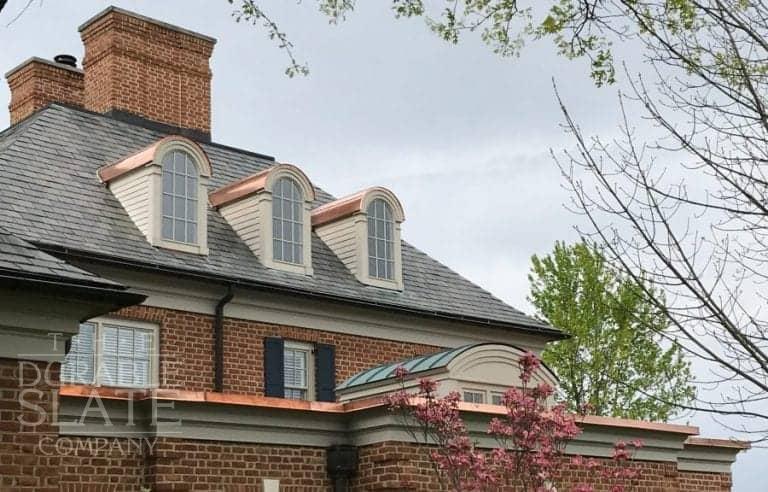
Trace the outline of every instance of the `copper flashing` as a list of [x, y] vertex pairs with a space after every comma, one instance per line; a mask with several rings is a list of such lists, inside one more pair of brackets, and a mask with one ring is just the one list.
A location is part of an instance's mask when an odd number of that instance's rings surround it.
[[[168, 389], [136, 390], [78, 385], [62, 385], [59, 391], [61, 396], [90, 398], [97, 397], [138, 401], [152, 399], [249, 406], [253, 407], [341, 414], [356, 412], [376, 408], [383, 408], [387, 406], [385, 397], [379, 396], [343, 403], [337, 402], [318, 402], [249, 395], [203, 391], [192, 391]], [[699, 427], [655, 422], [648, 422], [610, 417], [590, 416], [578, 416], [575, 421], [579, 424], [680, 434], [695, 436], [699, 434]], [[459, 402], [458, 407], [460, 411], [493, 415], [504, 415], [507, 411], [505, 407], [497, 405]], [[688, 437], [686, 443], [691, 445], [715, 447], [732, 447], [746, 450], [750, 444], [737, 441]], [[411, 403], [418, 404], [419, 398], [413, 398]]]
[[684, 444], [694, 446], [712, 447], [729, 448], [745, 450], [751, 448], [751, 443], [747, 441], [743, 441], [726, 439], [720, 439], [697, 437], [688, 437]]
[[129, 172], [149, 164], [155, 161], [155, 157], [159, 148], [168, 143], [175, 141], [180, 141], [192, 146], [197, 150], [204, 160], [204, 162], [199, 163], [205, 168], [200, 170], [203, 175], [210, 175], [212, 168], [207, 156], [201, 147], [195, 142], [185, 137], [177, 135], [171, 135], [165, 137], [120, 161], [99, 168], [97, 172], [102, 183], [107, 183]]
[[612, 417], [608, 417], [589, 415], [577, 417], [576, 422], [580, 424], [615, 427], [651, 431], [675, 433], [693, 435], [699, 435], [699, 428], [695, 426], [691, 426], [656, 422], [650, 422]]

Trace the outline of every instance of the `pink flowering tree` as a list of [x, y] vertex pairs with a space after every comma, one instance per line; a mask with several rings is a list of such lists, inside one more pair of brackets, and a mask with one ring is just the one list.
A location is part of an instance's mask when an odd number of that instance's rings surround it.
[[[399, 367], [395, 374], [403, 382], [401, 390], [388, 396], [390, 409], [401, 414], [414, 441], [428, 447], [428, 454], [436, 475], [443, 489], [455, 491], [479, 491], [507, 489], [530, 491], [566, 490], [557, 486], [563, 477], [563, 467], [569, 463], [564, 458], [565, 445], [580, 433], [574, 416], [567, 412], [564, 404], [551, 404], [555, 389], [545, 383], [533, 384], [534, 375], [540, 368], [540, 360], [533, 353], [526, 353], [519, 360], [521, 386], [506, 391], [501, 402], [506, 408], [505, 416], [491, 419], [487, 432], [498, 444], [492, 449], [481, 449], [472, 440], [459, 410], [460, 396], [456, 391], [441, 397], [437, 396], [437, 383], [428, 379], [421, 379], [416, 393], [407, 393], [404, 382], [408, 371]], [[627, 492], [638, 477], [636, 470], [629, 466], [633, 453], [642, 443], [634, 442], [629, 445], [620, 441], [614, 448], [614, 458], [608, 467], [594, 460], [585, 460], [577, 456], [570, 462], [574, 466], [588, 468], [613, 483], [612, 492]], [[590, 492], [593, 488], [587, 484], [580, 484], [570, 490], [580, 492]]]

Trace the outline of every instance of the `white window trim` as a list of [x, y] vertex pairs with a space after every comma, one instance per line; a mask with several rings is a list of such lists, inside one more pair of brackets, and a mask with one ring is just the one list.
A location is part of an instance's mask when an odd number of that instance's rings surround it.
[[488, 403], [494, 405], [503, 405], [503, 403], [501, 403], [497, 404], [493, 403], [493, 399], [495, 396], [499, 396], [502, 400], [503, 399], [505, 392], [491, 390], [490, 393], [490, 397]]
[[150, 351], [150, 385], [141, 387], [118, 385], [109, 385], [108, 387], [131, 389], [140, 389], [155, 388], [159, 387], [159, 326], [153, 323], [117, 318], [99, 317], [87, 321], [83, 324], [89, 323], [95, 325], [94, 338], [94, 380], [89, 383], [67, 383], [70, 384], [83, 384], [98, 387], [106, 386], [101, 383], [101, 361], [103, 356], [102, 347], [102, 332], [104, 325], [109, 325], [121, 327], [142, 329], [152, 332], [152, 337]]
[[[356, 220], [358, 251], [358, 280], [363, 283], [369, 285], [392, 290], [403, 290], [402, 267], [401, 226], [403, 219], [400, 205], [395, 200], [394, 196], [390, 196], [391, 192], [377, 189], [366, 195], [360, 214], [360, 220]], [[369, 271], [368, 230], [367, 212], [369, 205], [378, 198], [384, 201], [391, 207], [394, 221], [393, 236], [393, 247], [394, 273], [392, 279], [385, 279], [372, 276]]]
[[[302, 351], [307, 353], [307, 386], [306, 390], [307, 394], [307, 398], [301, 401], [316, 401], [315, 374], [315, 348], [313, 344], [295, 341], [285, 340], [283, 350], [293, 350]], [[287, 389], [284, 378], [283, 384], [285, 389]]]
[[[467, 392], [468, 393], [478, 394], [482, 395], [482, 400], [483, 400], [481, 404], [485, 404], [488, 403], [488, 398], [487, 391], [483, 389], [475, 388], [471, 388], [465, 387], [461, 389], [462, 397], [462, 401], [466, 401], [464, 398]], [[477, 404], [475, 401], [469, 403]]]
[[[208, 192], [208, 184], [210, 176], [210, 170], [207, 164], [207, 160], [200, 149], [184, 140], [172, 140], [158, 148], [155, 154], [151, 169], [149, 205], [150, 209], [150, 242], [153, 246], [185, 252], [204, 255], [208, 254], [207, 238]], [[183, 151], [191, 155], [198, 169], [198, 199], [197, 242], [194, 244], [164, 239], [162, 235], [162, 226], [163, 212], [162, 208], [163, 186], [162, 163], [165, 155], [176, 150]]]
[[[262, 262], [266, 267], [309, 276], [313, 275], [311, 243], [312, 243], [311, 204], [314, 197], [314, 190], [305, 176], [290, 165], [281, 165], [273, 170], [268, 176], [264, 191], [261, 192], [258, 202], [259, 210], [259, 215], [262, 219], [263, 233], [261, 237], [260, 257]], [[275, 183], [282, 178], [291, 178], [299, 187], [303, 196], [302, 223], [302, 264], [292, 263], [274, 259], [273, 247], [273, 200], [272, 191]]]

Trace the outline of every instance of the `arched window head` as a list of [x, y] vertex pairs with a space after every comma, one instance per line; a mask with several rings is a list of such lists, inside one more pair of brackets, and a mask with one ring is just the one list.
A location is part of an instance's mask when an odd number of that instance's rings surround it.
[[272, 192], [272, 206], [273, 260], [302, 265], [303, 261], [304, 196], [299, 185], [294, 179], [287, 177], [281, 177], [275, 182]]
[[198, 201], [199, 172], [193, 156], [184, 150], [174, 149], [164, 155], [162, 161], [162, 179], [163, 183], [162, 202], [162, 239], [172, 241], [189, 244], [198, 244], [198, 218], [199, 214]]
[[368, 206], [367, 210], [369, 275], [374, 278], [393, 280], [395, 275], [394, 254], [394, 231], [395, 227], [392, 207], [384, 199], [375, 199]]

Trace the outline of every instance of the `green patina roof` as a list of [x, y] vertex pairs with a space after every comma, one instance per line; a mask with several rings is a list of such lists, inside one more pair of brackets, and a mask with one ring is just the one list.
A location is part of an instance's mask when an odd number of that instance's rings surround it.
[[359, 373], [351, 377], [337, 387], [337, 391], [361, 385], [383, 381], [389, 379], [394, 378], [396, 369], [401, 366], [411, 374], [423, 372], [447, 366], [451, 361], [464, 352], [483, 343], [476, 343], [417, 357], [403, 361], [399, 361], [378, 366]]

